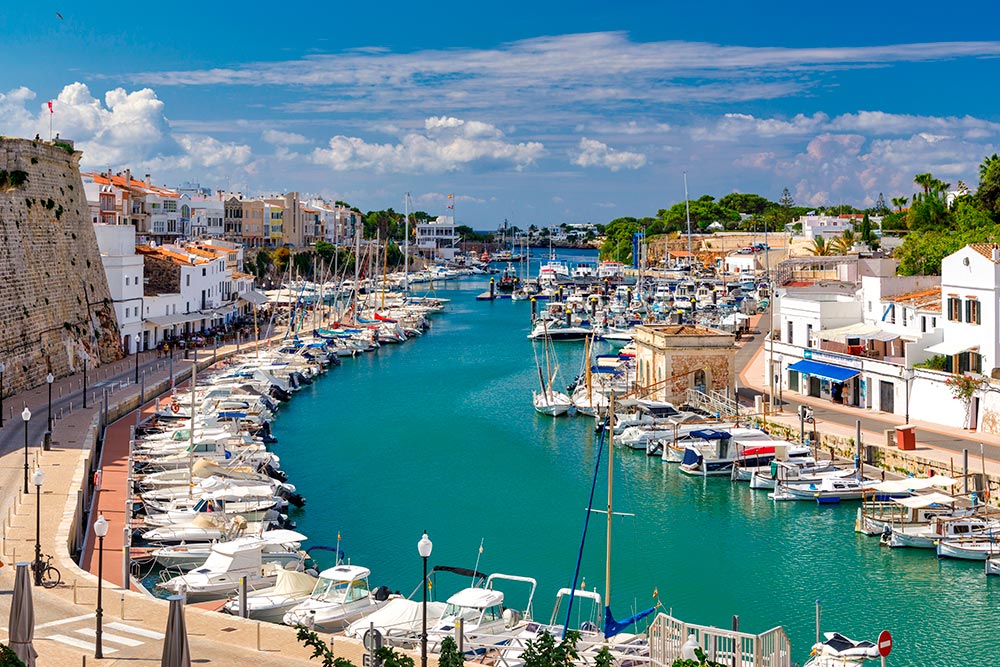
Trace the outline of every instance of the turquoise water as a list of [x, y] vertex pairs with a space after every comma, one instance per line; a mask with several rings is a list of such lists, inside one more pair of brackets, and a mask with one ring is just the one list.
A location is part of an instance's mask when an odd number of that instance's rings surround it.
[[[481, 571], [532, 576], [540, 582], [534, 604], [535, 618], [549, 619], [556, 590], [571, 583], [596, 453], [592, 420], [583, 417], [552, 419], [534, 413], [530, 398], [537, 379], [528, 333], [530, 305], [524, 302], [475, 302], [486, 281], [466, 279], [435, 292], [453, 301], [422, 338], [351, 360], [296, 395], [275, 424], [282, 465], [309, 503], [293, 516], [312, 544], [335, 545], [339, 533], [350, 560], [373, 570], [372, 582], [409, 594], [420, 582], [421, 563], [415, 546], [425, 528], [434, 544], [431, 564], [474, 567], [482, 539]], [[985, 578], [981, 563], [938, 561], [929, 550], [890, 550], [853, 531], [854, 505], [818, 507], [808, 503], [772, 503], [763, 493], [723, 480], [694, 480], [643, 454], [619, 449], [614, 452], [614, 510], [636, 515], [614, 519], [611, 604], [617, 618], [651, 605], [654, 587], [663, 606], [687, 622], [729, 627], [732, 614], [739, 614], [743, 631], [761, 632], [780, 624], [788, 631], [797, 661], [804, 662], [814, 637], [814, 600], [823, 602], [823, 629], [873, 641], [882, 628], [892, 631], [896, 644], [889, 665], [992, 665], [1000, 642], [996, 626], [1000, 581]], [[581, 571], [588, 587], [604, 592], [605, 519], [594, 514]], [[583, 344], [559, 344], [563, 385], [579, 371]], [[437, 593], [443, 597], [468, 583], [440, 578]], [[602, 465], [595, 506], [605, 505], [606, 469]]]

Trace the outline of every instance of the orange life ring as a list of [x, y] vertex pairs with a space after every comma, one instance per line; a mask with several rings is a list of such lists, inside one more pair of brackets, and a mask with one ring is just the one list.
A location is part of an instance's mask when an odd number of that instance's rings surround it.
[[170, 404], [170, 411], [176, 414], [180, 411], [180, 405], [178, 402], [174, 401]]

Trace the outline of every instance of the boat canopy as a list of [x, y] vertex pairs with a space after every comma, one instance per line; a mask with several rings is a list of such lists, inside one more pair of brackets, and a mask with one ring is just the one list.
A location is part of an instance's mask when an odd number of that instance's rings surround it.
[[942, 475], [931, 477], [909, 477], [898, 480], [888, 480], [881, 482], [874, 487], [876, 491], [893, 493], [897, 492], [922, 490], [932, 488], [947, 488], [956, 485], [958, 480]]
[[370, 570], [361, 566], [349, 565], [338, 565], [338, 566], [324, 570], [320, 574], [321, 578], [337, 581], [352, 581], [367, 578], [370, 574]]
[[934, 492], [932, 493], [900, 498], [893, 498], [894, 502], [912, 509], [929, 507], [933, 505], [953, 505], [957, 500], [951, 496], [942, 493]]
[[468, 608], [484, 609], [496, 605], [502, 604], [505, 595], [500, 591], [491, 589], [471, 588], [466, 588], [452, 595], [447, 601], [448, 604]]
[[262, 541], [268, 544], [286, 544], [296, 542], [301, 542], [307, 540], [307, 536], [292, 530], [282, 529], [277, 529], [263, 532], [260, 537]]
[[715, 440], [728, 439], [732, 437], [730, 433], [727, 431], [712, 429], [701, 429], [690, 432], [690, 436], [697, 438], [701, 438], [707, 440]]
[[277, 570], [277, 577], [275, 585], [270, 594], [275, 595], [292, 596], [306, 596], [310, 594], [316, 585], [317, 578], [304, 572], [299, 572], [282, 568]]

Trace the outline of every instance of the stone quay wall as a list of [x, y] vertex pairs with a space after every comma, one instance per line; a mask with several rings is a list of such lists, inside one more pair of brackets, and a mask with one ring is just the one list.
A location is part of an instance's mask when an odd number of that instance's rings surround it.
[[21, 392], [44, 383], [47, 372], [59, 377], [75, 372], [86, 354], [91, 367], [122, 358], [117, 322], [78, 167], [81, 153], [61, 144], [3, 137], [0, 141], [0, 324], [0, 361], [6, 365], [2, 390], [5, 394]]

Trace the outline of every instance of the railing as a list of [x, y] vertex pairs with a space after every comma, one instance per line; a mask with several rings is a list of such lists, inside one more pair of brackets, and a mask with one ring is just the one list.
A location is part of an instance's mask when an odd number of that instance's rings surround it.
[[728, 666], [739, 667], [791, 667], [791, 649], [789, 640], [782, 627], [776, 627], [760, 635], [686, 623], [665, 614], [659, 614], [649, 628], [650, 663], [657, 667], [669, 667], [678, 658], [682, 657], [682, 647], [692, 636], [708, 659]]
[[741, 414], [748, 414], [752, 411], [748, 408], [744, 408], [738, 405], [737, 401], [715, 390], [710, 390], [706, 393], [693, 389], [686, 389], [685, 400], [687, 404], [717, 415], [721, 418], [728, 418], [737, 417]]

